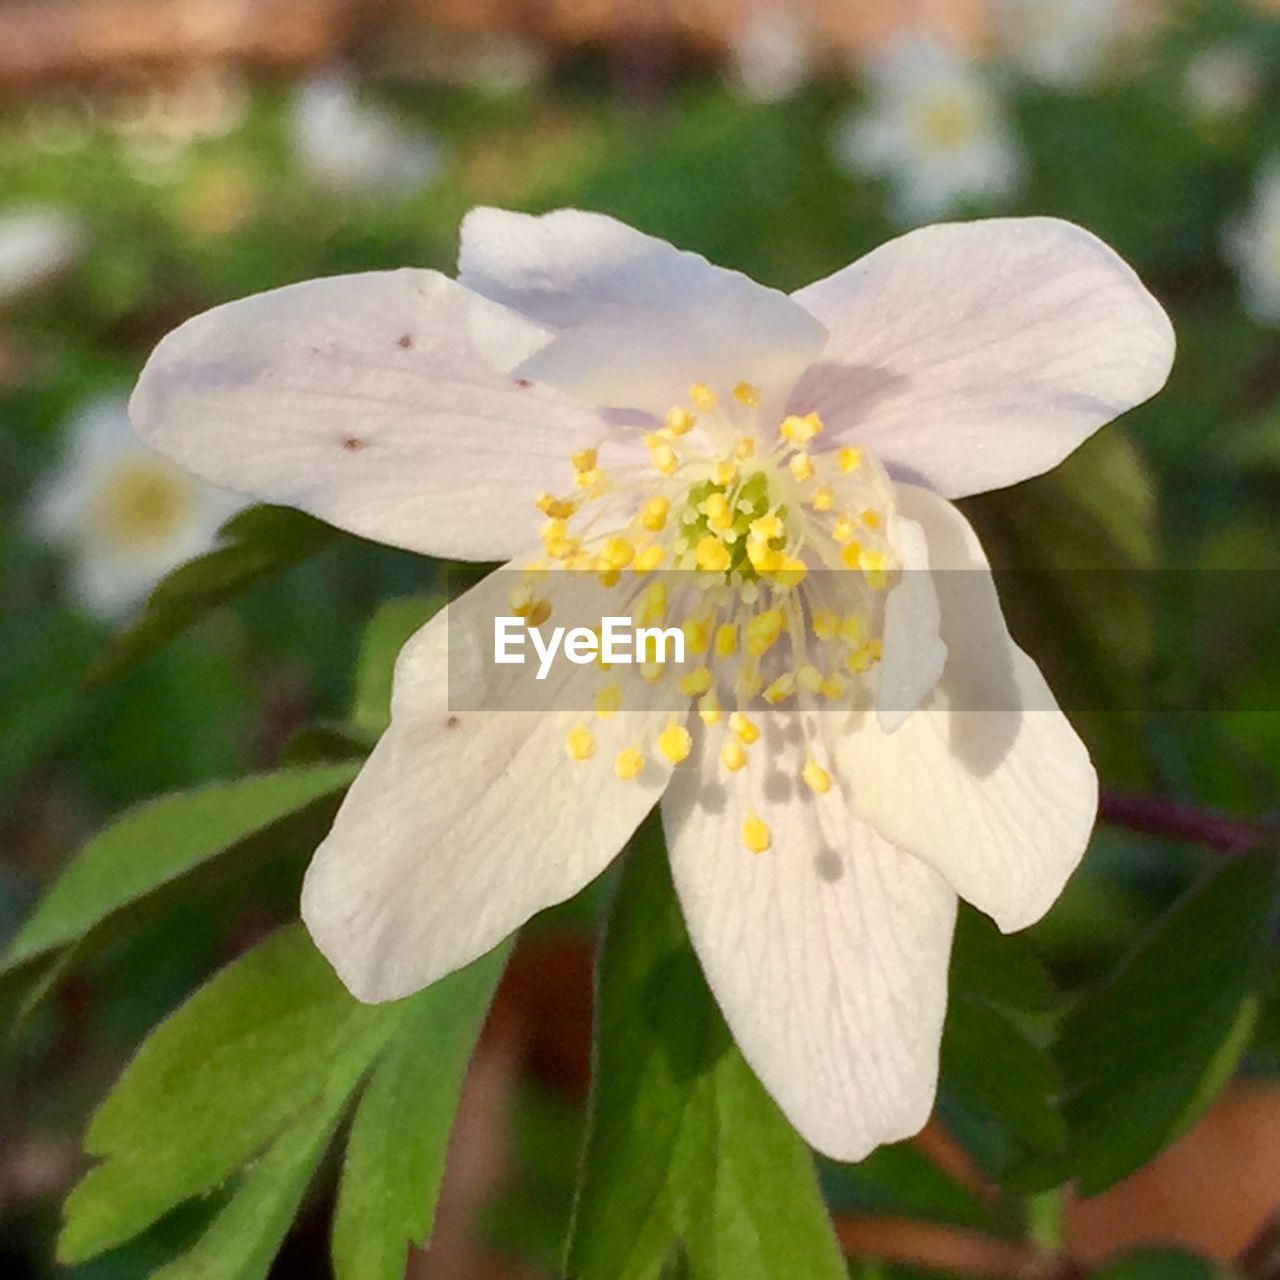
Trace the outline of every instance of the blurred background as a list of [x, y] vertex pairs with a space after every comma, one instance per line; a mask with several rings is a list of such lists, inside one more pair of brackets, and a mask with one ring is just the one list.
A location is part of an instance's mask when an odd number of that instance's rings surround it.
[[[453, 270], [459, 218], [477, 202], [537, 211], [567, 204], [605, 211], [786, 290], [820, 277], [915, 223], [956, 216], [1049, 212], [1085, 224], [1130, 260], [1172, 314], [1181, 350], [1169, 390], [1090, 443], [1054, 475], [967, 505], [998, 561], [1026, 584], [1009, 602], [1015, 633], [1047, 670], [1088, 740], [1113, 799], [1136, 795], [1252, 816], [1276, 812], [1280, 754], [1280, 528], [1280, 9], [1212, 0], [311, 0], [0, 0], [0, 941], [10, 933], [77, 846], [110, 816], [155, 793], [273, 765], [305, 728], [345, 716], [364, 624], [381, 602], [430, 588], [438, 566], [350, 539], [332, 540], [201, 621], [130, 672], [86, 689], [85, 676], [169, 568], [209, 547], [239, 501], [181, 478], [131, 442], [124, 399], [152, 344], [184, 318], [226, 299], [319, 275], [413, 264]], [[453, 1278], [554, 1276], [572, 1195], [588, 1074], [593, 935], [600, 897], [596, 889], [534, 924], [505, 978], [465, 1095], [434, 1243], [410, 1274]], [[295, 912], [298, 860], [169, 911], [75, 973], [0, 1059], [0, 1275], [46, 1277], [60, 1200], [79, 1171], [83, 1122], [141, 1036], [216, 967]], [[1139, 1240], [1176, 1241], [1228, 1260], [1248, 1246], [1280, 1203], [1280, 1010], [1267, 1010], [1242, 1078], [1201, 1124], [1156, 1163], [1068, 1215], [1068, 1246], [1084, 1264]], [[1067, 990], [1106, 971], [1204, 862], [1195, 850], [1103, 825], [1083, 871], [1034, 937]], [[984, 1276], [1026, 1274], [1018, 1249], [870, 1215], [833, 1173], [828, 1188], [850, 1256], [916, 1260]], [[279, 1276], [323, 1276], [327, 1200], [316, 1194], [275, 1268]], [[128, 1280], [150, 1270], [145, 1241], [67, 1274]], [[930, 1159], [979, 1186], [965, 1150], [939, 1126], [921, 1141]]]

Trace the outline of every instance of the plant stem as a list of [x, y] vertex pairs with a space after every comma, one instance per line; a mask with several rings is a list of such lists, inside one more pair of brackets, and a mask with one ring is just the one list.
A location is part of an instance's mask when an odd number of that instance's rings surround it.
[[1280, 826], [1271, 821], [1242, 817], [1170, 802], [1148, 795], [1104, 790], [1100, 796], [1099, 821], [1142, 834], [1198, 844], [1219, 853], [1240, 854], [1256, 851], [1280, 841]]

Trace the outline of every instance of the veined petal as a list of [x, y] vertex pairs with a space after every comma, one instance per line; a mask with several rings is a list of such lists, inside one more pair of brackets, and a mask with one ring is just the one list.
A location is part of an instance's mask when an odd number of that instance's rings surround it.
[[885, 607], [882, 662], [879, 667], [876, 707], [880, 728], [886, 733], [893, 733], [936, 685], [945, 666], [947, 648], [940, 635], [940, 607], [929, 566], [928, 542], [923, 529], [915, 522], [895, 514], [889, 536], [901, 563], [902, 576], [890, 593]]
[[180, 464], [217, 484], [272, 502], [297, 506], [357, 534], [423, 553], [479, 560], [508, 558], [536, 544], [539, 516], [532, 503], [539, 491], [563, 489], [571, 474], [567, 460], [574, 450], [599, 443], [608, 429], [595, 412], [549, 389], [523, 385], [491, 368], [474, 349], [469, 331], [489, 319], [523, 355], [546, 335], [434, 271], [406, 270], [314, 280], [220, 306], [189, 321], [163, 340], [147, 364], [129, 407], [134, 426], [144, 440]]
[[659, 415], [686, 399], [691, 383], [704, 382], [725, 397], [741, 379], [782, 396], [823, 348], [827, 333], [816, 319], [784, 294], [600, 214], [564, 209], [538, 217], [484, 208], [472, 210], [463, 223], [458, 277], [463, 284], [556, 333], [553, 340], [516, 368], [517, 374], [608, 407], [638, 409]]
[[[700, 962], [744, 1057], [808, 1143], [835, 1159], [859, 1160], [876, 1146], [913, 1134], [926, 1122], [934, 1101], [956, 898], [943, 878], [854, 818], [840, 780], [826, 795], [812, 795], [796, 780], [807, 751], [798, 715], [772, 713], [747, 768], [726, 780], [718, 776], [714, 752], [694, 771], [677, 770], [662, 806], [676, 887]], [[750, 814], [768, 824], [770, 850], [754, 855], [743, 846], [743, 825]], [[818, 732], [845, 719], [824, 712], [808, 718]]]
[[831, 334], [827, 348], [792, 396], [795, 411], [818, 411], [832, 428], [827, 441], [853, 438], [871, 447], [897, 477], [925, 483], [952, 498], [998, 488], [1049, 470], [1106, 422], [1147, 399], [1164, 385], [1173, 359], [1174, 339], [1169, 319], [1129, 266], [1091, 233], [1062, 220], [1039, 217], [927, 226], [887, 243], [848, 267], [792, 295], [824, 323]]
[[[302, 915], [314, 939], [352, 993], [362, 1001], [390, 1001], [418, 990], [485, 953], [538, 911], [572, 896], [607, 865], [655, 803], [671, 772], [662, 759], [647, 759], [639, 775], [623, 783], [613, 775], [617, 754], [653, 735], [667, 714], [622, 710], [603, 720], [569, 710], [450, 710], [467, 698], [458, 688], [471, 678], [470, 662], [485, 662], [451, 630], [447, 610], [410, 639], [396, 666], [391, 723], [350, 790], [325, 841], [316, 852], [303, 884]], [[591, 759], [571, 760], [566, 751], [567, 734], [580, 722], [588, 722], [596, 747]], [[467, 610], [467, 596], [450, 609]]]
[[993, 917], [1005, 932], [1032, 924], [1052, 905], [1084, 854], [1097, 811], [1097, 780], [1086, 749], [1059, 708], [1033, 661], [1015, 645], [1006, 628], [988, 566], [975, 534], [958, 510], [938, 495], [909, 485], [898, 486], [898, 507], [925, 529], [941, 611], [941, 635], [947, 646], [947, 662], [937, 688], [890, 738], [872, 718], [864, 715], [838, 743], [839, 773], [854, 781], [851, 799], [857, 813], [887, 839], [934, 866], [962, 896]]

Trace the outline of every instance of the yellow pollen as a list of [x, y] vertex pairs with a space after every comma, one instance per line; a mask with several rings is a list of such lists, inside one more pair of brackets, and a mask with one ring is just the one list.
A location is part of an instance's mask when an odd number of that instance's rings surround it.
[[810, 479], [814, 473], [814, 466], [812, 460], [808, 454], [803, 452], [792, 455], [788, 464], [793, 475], [798, 481], [804, 481]]
[[537, 627], [547, 621], [551, 613], [550, 601], [543, 599], [534, 599], [515, 607], [515, 613], [523, 618], [528, 627]]
[[652, 684], [658, 682], [664, 673], [664, 664], [650, 660], [639, 664], [640, 674], [645, 681]]
[[608, 719], [621, 708], [623, 697], [621, 687], [615, 683], [605, 686], [598, 691], [594, 700], [596, 714], [602, 719]]
[[759, 656], [768, 650], [777, 639], [782, 629], [784, 619], [781, 610], [776, 607], [756, 615], [746, 626], [746, 648], [749, 655]]
[[708, 626], [704, 621], [692, 618], [687, 618], [682, 625], [688, 652], [693, 655], [700, 656], [706, 652], [709, 644]]
[[746, 747], [753, 744], [759, 739], [760, 733], [759, 727], [742, 712], [736, 711], [729, 716], [729, 728]]
[[821, 640], [830, 640], [838, 633], [840, 622], [839, 616], [834, 610], [823, 608], [813, 609], [812, 620], [812, 628], [815, 635]]
[[821, 692], [824, 698], [833, 701], [837, 700], [845, 694], [846, 686], [838, 674], [832, 673], [823, 680], [821, 687]]
[[734, 462], [726, 460], [716, 463], [713, 469], [712, 478], [716, 484], [727, 487], [733, 484], [737, 477], [737, 467]]
[[780, 568], [783, 562], [782, 553], [770, 547], [766, 542], [752, 538], [747, 541], [747, 549], [748, 557], [753, 568], [760, 573], [767, 573], [772, 572]]
[[739, 691], [747, 698], [753, 697], [763, 688], [764, 680], [756, 664], [746, 664], [740, 672], [737, 684]]
[[866, 527], [873, 529], [879, 529], [882, 524], [882, 518], [879, 512], [873, 509], [869, 508], [862, 511], [860, 519]]
[[863, 551], [862, 545], [855, 541], [851, 541], [842, 549], [841, 558], [846, 567], [856, 570], [860, 568]]
[[718, 723], [721, 717], [721, 710], [713, 688], [699, 700], [699, 715], [705, 725], [711, 726]]
[[737, 652], [738, 640], [736, 627], [730, 623], [723, 623], [717, 627], [714, 639], [715, 652], [720, 657], [726, 658], [732, 656]]
[[764, 691], [763, 696], [766, 701], [772, 704], [780, 703], [793, 695], [795, 689], [796, 677], [792, 672], [786, 672], [774, 679]]
[[855, 526], [851, 518], [846, 514], [842, 514], [837, 517], [832, 527], [832, 536], [834, 541], [841, 544], [848, 543], [853, 536]]
[[826, 511], [831, 509], [834, 504], [834, 492], [829, 486], [821, 485], [812, 494], [811, 505], [815, 511]]
[[696, 407], [704, 411], [709, 411], [715, 408], [717, 403], [717, 396], [706, 383], [698, 382], [692, 385], [689, 390], [689, 398]]
[[580, 470], [575, 475], [575, 486], [582, 489], [592, 488], [603, 480], [603, 474], [599, 469], [592, 468], [585, 470]]
[[598, 570], [597, 577], [601, 584], [608, 588], [616, 586], [620, 579], [621, 570], [609, 566], [603, 559], [597, 565]]
[[733, 397], [746, 407], [753, 408], [759, 405], [760, 393], [757, 387], [742, 380], [733, 387]]
[[574, 453], [571, 457], [571, 463], [575, 471], [581, 473], [592, 471], [596, 468], [597, 456], [597, 449], [589, 448]]
[[645, 444], [649, 448], [653, 464], [660, 473], [667, 475], [673, 474], [678, 467], [678, 457], [669, 442], [654, 434], [645, 436]]
[[633, 779], [639, 775], [643, 769], [645, 760], [643, 753], [637, 747], [626, 747], [616, 757], [614, 768], [615, 775], [621, 782]]
[[845, 659], [845, 665], [853, 674], [862, 674], [869, 670], [880, 658], [877, 642], [869, 641], [860, 647], [852, 651]]
[[841, 621], [839, 633], [840, 639], [850, 647], [861, 645], [867, 636], [868, 626], [866, 618], [860, 614], [849, 614]]
[[771, 834], [768, 825], [754, 813], [749, 813], [743, 823], [742, 834], [743, 841], [747, 849], [754, 854], [760, 854], [768, 851], [771, 847]]
[[781, 563], [773, 570], [777, 584], [784, 588], [797, 586], [804, 579], [807, 573], [807, 569], [803, 561], [796, 557], [782, 557]]
[[569, 732], [566, 737], [566, 751], [571, 759], [579, 762], [587, 760], [594, 754], [596, 747], [594, 735], [584, 725], [578, 725]]
[[651, 532], [660, 532], [665, 526], [669, 510], [669, 501], [664, 497], [656, 497], [649, 500], [644, 506], [641, 516], [641, 523], [645, 529]]
[[725, 741], [720, 753], [720, 758], [725, 767], [732, 772], [737, 772], [747, 764], [748, 759], [746, 750], [741, 742], [735, 738], [731, 738]]
[[667, 591], [666, 584], [661, 581], [656, 581], [649, 584], [644, 593], [642, 606], [641, 619], [644, 624], [648, 624], [660, 620], [664, 615], [667, 605]]
[[675, 437], [686, 435], [693, 427], [696, 421], [696, 417], [683, 407], [675, 406], [668, 412], [665, 419], [666, 427]]
[[802, 769], [802, 778], [811, 791], [819, 795], [826, 794], [831, 788], [831, 775], [810, 757]]
[[703, 666], [693, 670], [680, 678], [677, 685], [681, 694], [692, 698], [705, 693], [710, 689], [712, 678], [710, 670]]
[[695, 549], [695, 559], [698, 568], [705, 571], [723, 571], [729, 568], [731, 561], [730, 552], [720, 539], [711, 534], [700, 539]]
[[762, 542], [767, 542], [772, 539], [782, 536], [783, 530], [781, 519], [775, 514], [771, 513], [760, 517], [751, 522], [749, 527], [752, 538]]
[[609, 568], [619, 569], [627, 567], [635, 558], [635, 548], [628, 540], [618, 537], [611, 537], [605, 542], [602, 552], [602, 559]]
[[823, 685], [823, 677], [821, 671], [812, 664], [805, 664], [796, 671], [796, 681], [801, 688], [810, 693], [818, 693]]
[[546, 516], [562, 520], [571, 517], [576, 511], [576, 504], [570, 501], [559, 499], [549, 493], [543, 492], [536, 500], [537, 507]]
[[733, 513], [728, 500], [723, 493], [713, 492], [706, 499], [706, 515], [708, 524], [711, 529], [722, 532], [732, 527], [733, 521]]
[[862, 465], [862, 451], [860, 447], [854, 446], [847, 446], [839, 449], [836, 456], [837, 466], [840, 472], [847, 473], [855, 471]]
[[736, 443], [734, 449], [734, 454], [737, 459], [744, 460], [754, 457], [756, 450], [756, 443], [754, 437], [740, 437]]
[[666, 759], [673, 765], [678, 765], [689, 756], [692, 746], [691, 735], [687, 729], [672, 719], [661, 732], [658, 739], [658, 747]]
[[665, 548], [659, 544], [655, 543], [647, 547], [636, 556], [634, 562], [634, 568], [637, 573], [646, 573], [658, 568], [661, 564], [665, 556]]

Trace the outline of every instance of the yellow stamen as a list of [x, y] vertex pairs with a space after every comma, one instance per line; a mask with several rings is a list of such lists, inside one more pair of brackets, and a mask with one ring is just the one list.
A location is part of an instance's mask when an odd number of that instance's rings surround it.
[[732, 527], [733, 521], [733, 513], [727, 498], [724, 493], [714, 492], [708, 495], [705, 501], [707, 522], [710, 528], [718, 532], [722, 532]]
[[616, 757], [614, 768], [616, 777], [622, 781], [634, 779], [643, 769], [645, 761], [643, 753], [637, 747], [626, 747]]
[[716, 463], [713, 469], [712, 478], [716, 484], [727, 487], [732, 485], [737, 477], [737, 467], [733, 461], [724, 460]]
[[755, 854], [760, 854], [768, 851], [771, 847], [771, 834], [768, 825], [754, 813], [749, 813], [743, 823], [742, 832], [743, 841], [749, 851]]
[[760, 728], [743, 713], [739, 711], [735, 711], [730, 715], [729, 726], [732, 731], [745, 746], [753, 745], [760, 737]]
[[577, 508], [573, 502], [556, 498], [553, 494], [543, 492], [536, 500], [537, 507], [543, 514], [553, 518], [566, 519], [572, 516]]
[[836, 457], [838, 470], [844, 473], [849, 473], [857, 470], [862, 465], [862, 451], [860, 447], [854, 446], [847, 446], [838, 450]]
[[665, 758], [673, 765], [677, 765], [687, 758], [692, 748], [692, 738], [687, 729], [672, 719], [661, 732], [658, 739], [658, 746]]
[[569, 732], [566, 738], [566, 752], [572, 760], [581, 762], [590, 758], [595, 753], [596, 745], [594, 736], [589, 729], [582, 725], [578, 725]]
[[624, 568], [635, 559], [635, 548], [629, 541], [620, 537], [612, 537], [607, 539], [602, 550], [602, 559], [608, 567], [619, 569]]
[[677, 686], [681, 694], [691, 698], [705, 693], [710, 689], [712, 678], [710, 670], [703, 666], [694, 669], [679, 679]]
[[837, 634], [840, 624], [839, 615], [833, 610], [825, 608], [815, 608], [812, 614], [812, 628], [815, 635], [821, 640], [830, 640]]
[[669, 501], [664, 497], [656, 497], [649, 500], [644, 506], [641, 516], [641, 523], [645, 529], [651, 532], [660, 532], [665, 526], [669, 510]]
[[814, 492], [811, 499], [811, 505], [815, 511], [828, 511], [834, 506], [834, 492], [828, 485], [820, 485]]
[[682, 625], [687, 649], [690, 654], [700, 656], [706, 652], [709, 644], [709, 636], [707, 623], [701, 619], [687, 618]]
[[746, 407], [753, 408], [759, 404], [760, 392], [755, 386], [742, 380], [733, 387], [733, 397]]
[[602, 719], [608, 719], [621, 708], [623, 696], [621, 687], [615, 683], [605, 686], [598, 691], [594, 700], [596, 714]]
[[744, 460], [754, 457], [756, 450], [756, 443], [754, 437], [740, 437], [736, 443], [734, 449], [734, 454], [737, 459]]
[[785, 672], [769, 684], [762, 695], [767, 702], [774, 704], [784, 701], [794, 693], [796, 680], [795, 675], [790, 672]]
[[849, 542], [853, 535], [855, 526], [851, 518], [846, 514], [840, 514], [832, 525], [832, 536], [834, 541], [841, 544]]
[[735, 738], [730, 738], [725, 741], [720, 753], [721, 761], [730, 772], [737, 772], [747, 764], [748, 759], [746, 750], [740, 741]]
[[587, 448], [574, 453], [570, 460], [574, 470], [579, 473], [589, 472], [596, 468], [597, 456], [597, 450], [593, 448]]
[[700, 570], [720, 572], [728, 569], [731, 562], [731, 556], [727, 547], [715, 535], [707, 535], [700, 540], [695, 549], [695, 560]]
[[683, 436], [691, 430], [696, 421], [696, 417], [683, 407], [675, 406], [667, 413], [665, 421], [667, 429], [676, 437]]
[[819, 795], [825, 794], [831, 789], [831, 778], [829, 773], [810, 757], [802, 769], [802, 778], [811, 791]]
[[810, 693], [818, 693], [823, 685], [823, 677], [821, 671], [812, 664], [805, 664], [796, 671], [796, 680], [801, 688]]
[[646, 573], [657, 569], [661, 564], [665, 556], [665, 549], [662, 545], [655, 543], [647, 547], [635, 557], [634, 568], [637, 573]]
[[793, 475], [798, 481], [806, 481], [814, 475], [814, 466], [809, 454], [801, 452], [792, 455], [788, 464]]
[[703, 696], [699, 702], [699, 715], [705, 725], [711, 726], [718, 723], [721, 717], [721, 711], [714, 688]]
[[716, 628], [714, 643], [716, 654], [720, 657], [731, 657], [737, 652], [738, 644], [737, 629], [732, 623], [724, 623]]
[[717, 396], [706, 383], [698, 382], [689, 387], [689, 398], [696, 407], [704, 411], [709, 411], [715, 408], [717, 403]]

